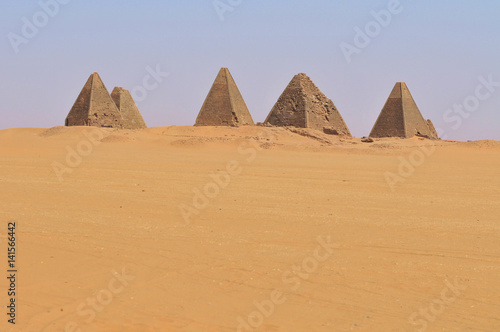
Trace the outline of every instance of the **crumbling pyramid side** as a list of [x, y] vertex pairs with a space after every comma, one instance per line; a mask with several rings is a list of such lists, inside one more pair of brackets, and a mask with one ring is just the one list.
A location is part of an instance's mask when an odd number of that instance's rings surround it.
[[119, 128], [122, 124], [122, 118], [120, 113], [101, 79], [97, 73], [92, 73], [80, 93], [68, 115], [65, 122], [65, 126], [87, 126], [108, 127]]
[[275, 126], [283, 127], [286, 126], [291, 126], [299, 128], [307, 128], [306, 105], [306, 98], [303, 92], [302, 84], [300, 74], [295, 76], [289, 83], [273, 107], [266, 119], [265, 123]]
[[292, 126], [300, 128], [309, 128], [323, 131], [327, 128], [329, 132], [343, 135], [352, 136], [340, 113], [332, 101], [324, 95], [306, 74], [300, 73], [293, 78], [288, 85], [269, 114], [265, 122], [274, 126]]
[[439, 137], [437, 132], [431, 120], [429, 119], [427, 119], [427, 123], [430, 130], [432, 137], [430, 138], [436, 139], [440, 138]]
[[325, 94], [319, 89], [307, 75], [303, 74], [305, 76], [303, 80], [303, 92], [305, 96], [306, 104], [306, 127], [322, 131], [326, 128], [335, 131], [340, 135], [351, 136], [351, 133], [337, 108], [331, 99], [327, 98]]
[[195, 126], [230, 126], [255, 125], [252, 118], [245, 102], [232, 76], [227, 68], [221, 68], [205, 100], [196, 120]]
[[416, 135], [425, 136], [431, 138], [437, 138], [437, 134], [433, 133], [427, 122], [422, 115], [411, 94], [407, 86], [404, 82], [398, 82], [394, 87], [381, 112], [370, 134], [370, 137], [378, 138], [385, 137], [391, 137], [410, 138]]
[[140, 112], [129, 91], [121, 87], [115, 87], [111, 93], [111, 97], [119, 110], [121, 114], [122, 118], [122, 124], [123, 128], [128, 129], [137, 129], [148, 128]]

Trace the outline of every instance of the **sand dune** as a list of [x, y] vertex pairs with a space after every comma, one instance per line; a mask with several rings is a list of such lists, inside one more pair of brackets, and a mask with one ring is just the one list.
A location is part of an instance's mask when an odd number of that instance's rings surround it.
[[[262, 127], [161, 127], [138, 130], [122, 130], [76, 127], [8, 129], [0, 131], [0, 212], [3, 221], [2, 246], [5, 250], [7, 221], [16, 221], [18, 248], [18, 315], [15, 330], [3, 318], [0, 331], [218, 331], [251, 331], [318, 331], [432, 331], [500, 331], [500, 175], [500, 141], [459, 142], [432, 141], [424, 139], [379, 139], [367, 144], [356, 138], [342, 138], [308, 130]], [[0, 286], [5, 290], [9, 282], [3, 277]]]

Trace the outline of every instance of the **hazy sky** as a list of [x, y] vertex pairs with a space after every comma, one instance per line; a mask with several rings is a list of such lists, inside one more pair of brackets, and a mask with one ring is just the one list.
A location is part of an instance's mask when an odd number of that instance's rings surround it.
[[[43, 0], [38, 1], [2, 1], [0, 5], [0, 114], [0, 129], [15, 127], [50, 127], [62, 124], [90, 73], [97, 71], [110, 91], [117, 85], [134, 92], [140, 110], [149, 126], [192, 125], [220, 67], [229, 68], [256, 122], [262, 122], [294, 74], [305, 72], [336, 105], [353, 134], [358, 137], [368, 135], [396, 81], [406, 81], [424, 117], [430, 118], [448, 139], [500, 139], [500, 0], [475, 1], [450, 0], [438, 1], [399, 1], [265, 0], [142, 1], [108, 0]], [[158, 70], [156, 81], [148, 72]]]

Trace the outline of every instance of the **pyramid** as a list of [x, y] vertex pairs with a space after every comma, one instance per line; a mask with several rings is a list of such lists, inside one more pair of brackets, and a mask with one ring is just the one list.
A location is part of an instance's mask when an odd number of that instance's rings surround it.
[[227, 68], [221, 68], [201, 109], [196, 120], [195, 126], [231, 126], [254, 125], [254, 122], [240, 92], [235, 83], [235, 82]]
[[122, 117], [122, 124], [123, 128], [128, 129], [135, 129], [148, 128], [134, 101], [129, 91], [121, 87], [115, 87], [111, 94], [112, 99], [116, 105], [120, 112]]
[[431, 136], [433, 136], [430, 138], [438, 139], [439, 137], [437, 132], [431, 120], [429, 119], [428, 118], [427, 123], [429, 128], [431, 132]]
[[417, 106], [405, 82], [398, 82], [393, 89], [376, 122], [370, 134], [370, 137], [378, 138], [383, 137], [393, 137], [410, 138], [416, 135], [430, 137], [428, 138], [437, 139], [437, 134], [430, 120], [425, 120]]
[[308, 128], [315, 129], [335, 134], [351, 136], [350, 132], [342, 117], [332, 101], [325, 96], [306, 74], [300, 73], [292, 79], [276, 103], [266, 119], [265, 123], [275, 126], [292, 126], [300, 128]]
[[122, 126], [122, 118], [118, 109], [109, 94], [101, 79], [97, 73], [93, 73], [87, 81], [70, 111], [66, 119], [65, 124], [67, 126], [86, 126], [109, 127], [117, 128]]

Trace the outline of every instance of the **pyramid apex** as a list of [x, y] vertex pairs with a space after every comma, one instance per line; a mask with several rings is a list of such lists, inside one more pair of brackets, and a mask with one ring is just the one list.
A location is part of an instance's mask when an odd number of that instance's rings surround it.
[[100, 75], [96, 72], [95, 72], [91, 74], [89, 78], [91, 80], [92, 84], [93, 85], [95, 81], [95, 80], [99, 80], [102, 81], [102, 78], [101, 80]]
[[222, 77], [230, 75], [230, 72], [228, 68], [226, 67], [221, 67], [219, 71], [217, 76], [218, 78], [222, 78]]
[[308, 81], [312, 82], [312, 81], [307, 74], [303, 73], [298, 73], [293, 77], [291, 82], [290, 83], [294, 82], [297, 83], [301, 84], [304, 81]]
[[305, 80], [311, 82], [313, 85], [314, 83], [310, 77], [305, 73], [300, 73], [295, 76], [295, 77], [300, 79], [301, 80]]

